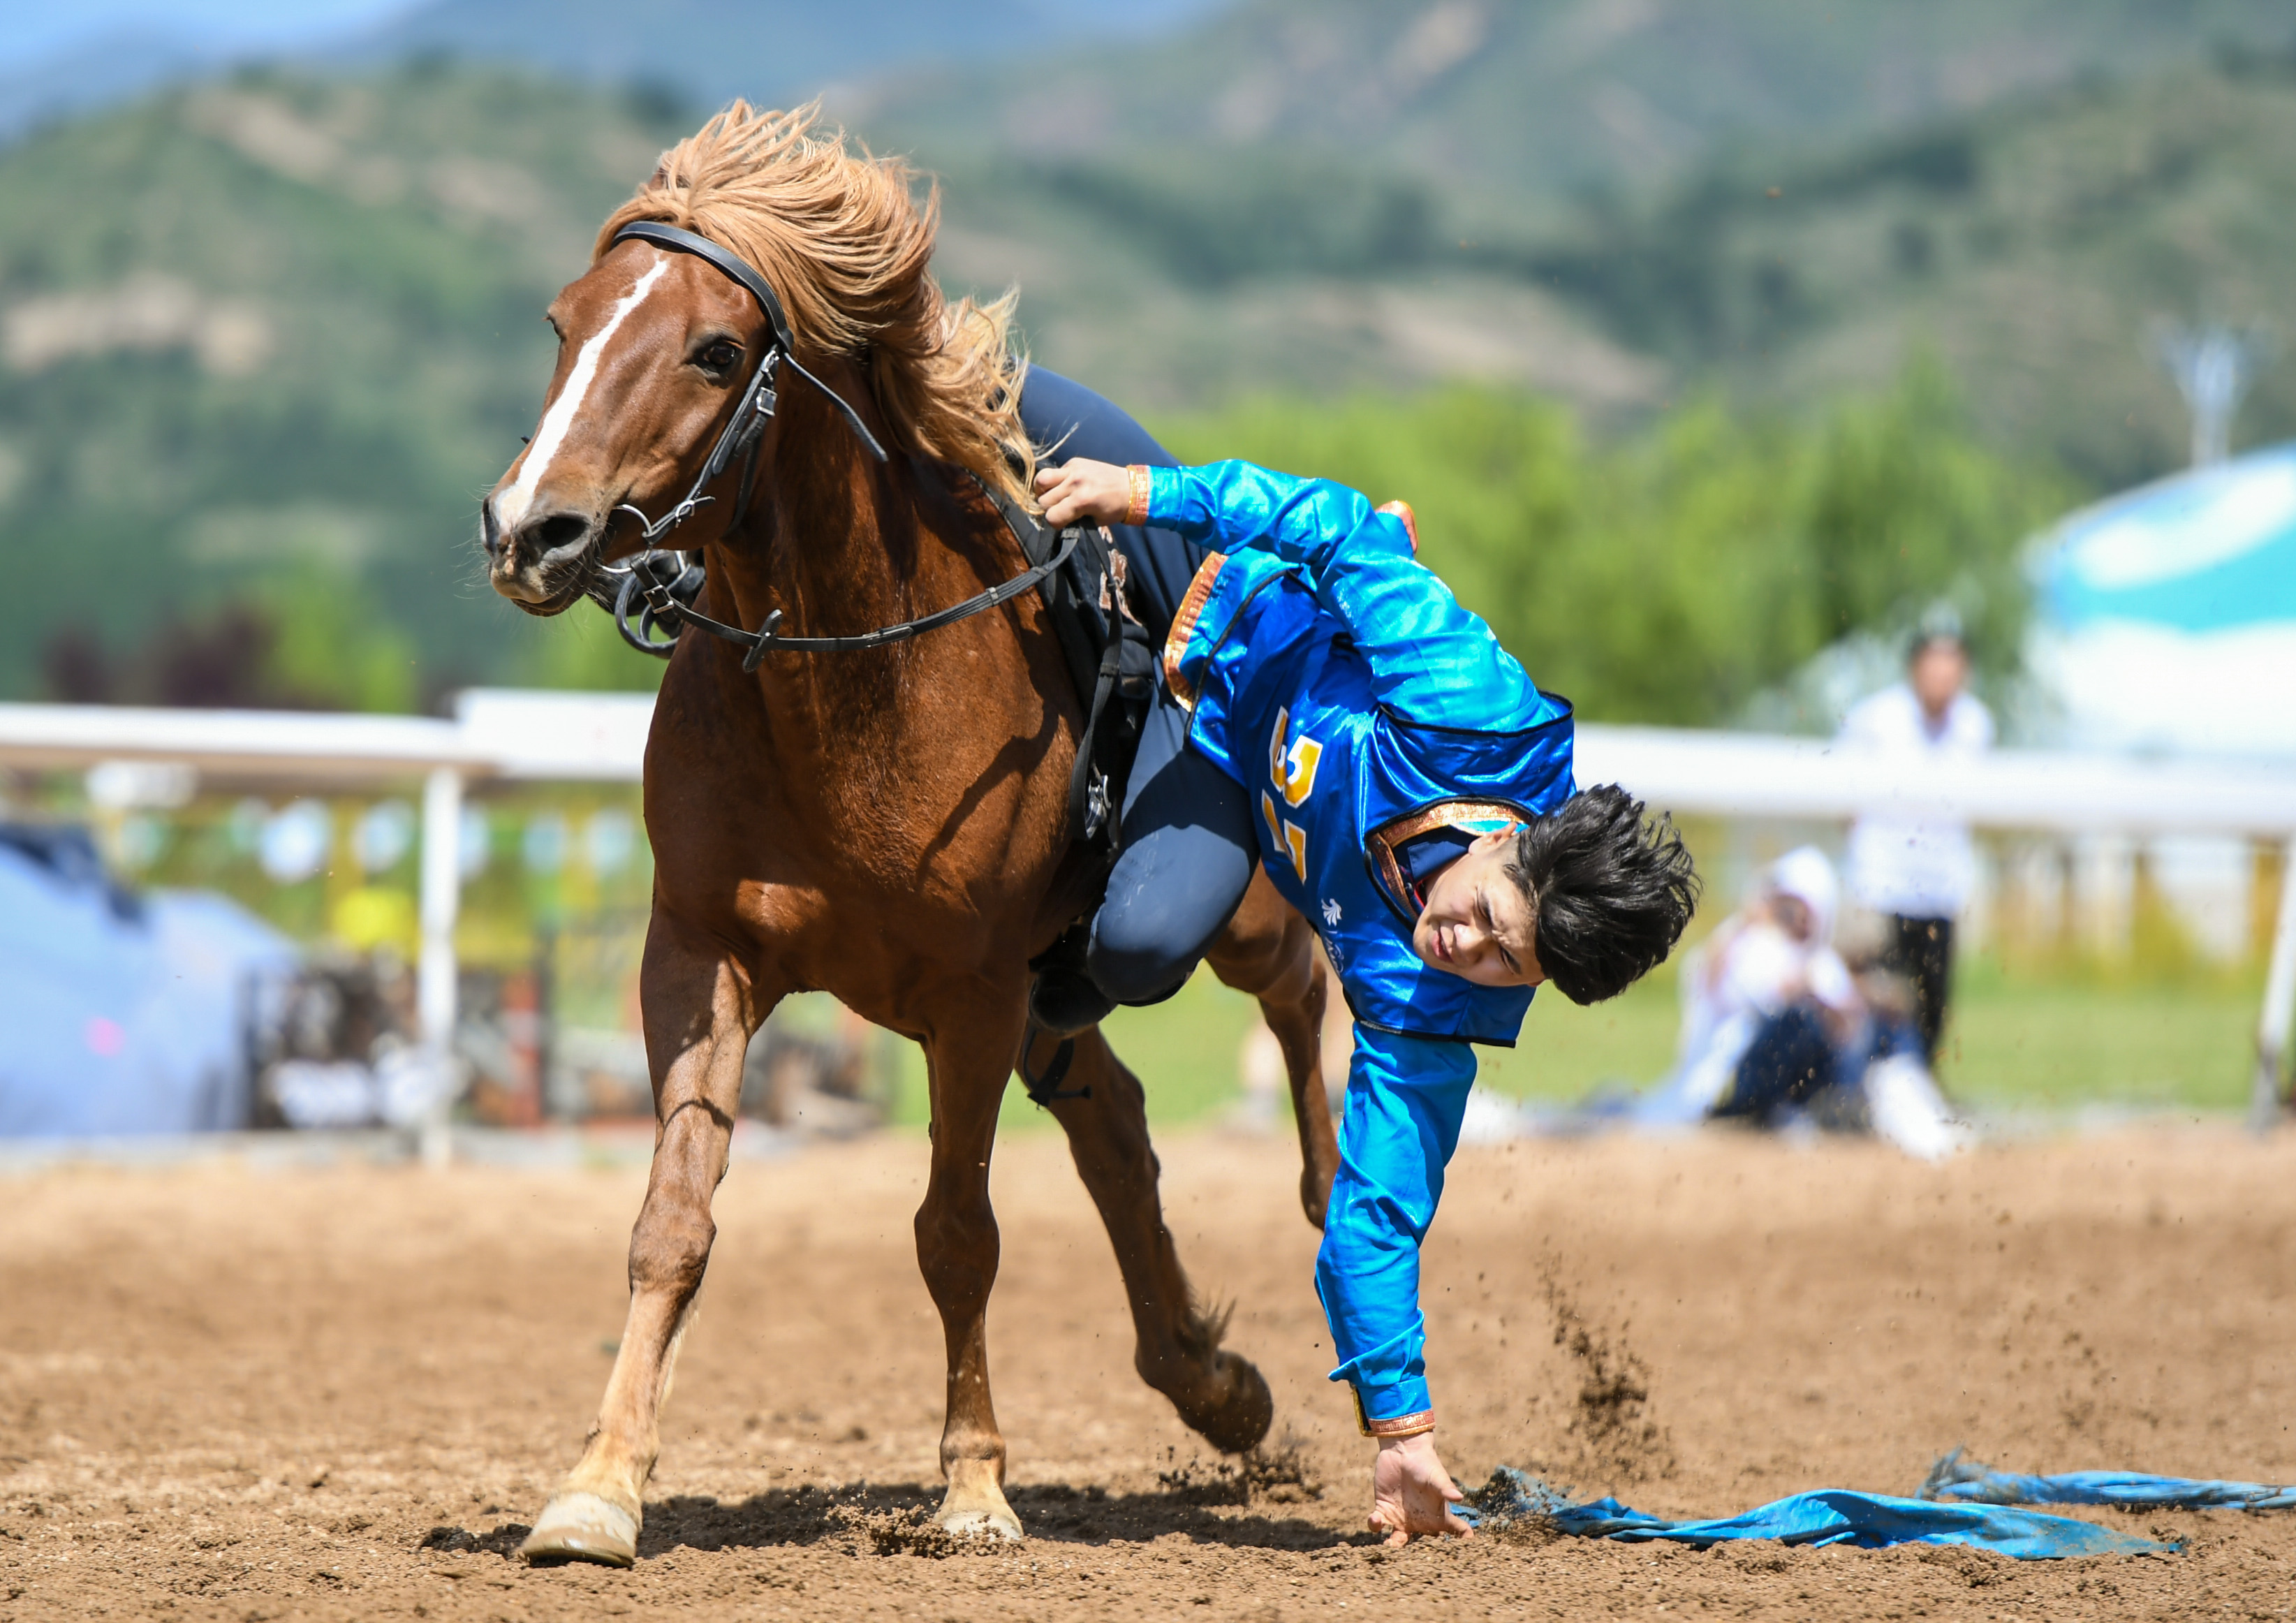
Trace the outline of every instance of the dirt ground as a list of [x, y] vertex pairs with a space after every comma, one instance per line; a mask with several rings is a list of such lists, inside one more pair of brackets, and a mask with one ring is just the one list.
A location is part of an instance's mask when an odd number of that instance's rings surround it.
[[[1367, 1454], [1329, 1366], [1287, 1143], [1195, 1134], [1163, 1144], [1168, 1210], [1201, 1291], [1237, 1304], [1228, 1340], [1261, 1364], [1279, 1405], [1273, 1449], [1242, 1472], [1210, 1456], [1134, 1376], [1122, 1297], [1105, 1242], [1053, 1135], [1007, 1141], [995, 1168], [1004, 1260], [990, 1322], [995, 1373], [1026, 1545], [945, 1552], [927, 1532], [941, 1398], [940, 1337], [910, 1251], [924, 1145], [902, 1136], [737, 1166], [719, 1198], [716, 1259], [679, 1375], [636, 1570], [529, 1570], [506, 1557], [580, 1444], [622, 1322], [622, 1257], [643, 1168], [263, 1171], [228, 1162], [155, 1170], [60, 1168], [0, 1179], [0, 1618], [341, 1619], [1321, 1617], [2285, 1617], [2296, 1611], [2296, 1516], [2150, 1514], [2117, 1524], [2185, 1541], [2177, 1555], [2021, 1564], [1957, 1551], [1686, 1551], [1521, 1536], [1381, 1552], [1362, 1534]], [[2296, 1133], [2262, 1146], [2226, 1128], [2191, 1127], [1986, 1149], [1935, 1171], [1854, 1143], [1800, 1148], [1728, 1135], [1465, 1151], [1428, 1253], [1432, 1370], [1447, 1457], [1465, 1482], [1511, 1462], [1661, 1514], [1722, 1514], [1823, 1485], [1908, 1492], [1942, 1449], [2028, 1471], [2110, 1466], [2285, 1482], [2295, 1479]]]

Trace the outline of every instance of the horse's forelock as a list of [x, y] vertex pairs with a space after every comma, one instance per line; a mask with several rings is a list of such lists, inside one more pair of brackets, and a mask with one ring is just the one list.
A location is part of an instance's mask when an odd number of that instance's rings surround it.
[[1013, 293], [985, 306], [970, 298], [948, 306], [930, 270], [939, 217], [937, 185], [920, 208], [912, 192], [917, 176], [903, 160], [850, 151], [841, 129], [817, 134], [818, 103], [784, 112], [762, 111], [737, 100], [661, 157], [651, 179], [604, 223], [594, 251], [602, 257], [622, 225], [644, 218], [698, 231], [756, 265], [781, 297], [800, 345], [832, 353], [869, 357], [869, 380], [895, 439], [916, 452], [966, 468], [1026, 503], [1035, 461], [1017, 410], [1026, 363], [1010, 350]]

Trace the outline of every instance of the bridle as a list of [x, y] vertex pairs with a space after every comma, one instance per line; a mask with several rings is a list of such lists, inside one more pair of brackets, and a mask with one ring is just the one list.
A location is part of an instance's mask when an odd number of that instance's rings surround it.
[[[640, 523], [645, 548], [622, 566], [599, 565], [601, 573], [620, 579], [611, 605], [617, 628], [632, 647], [666, 660], [685, 624], [746, 649], [742, 669], [754, 672], [767, 652], [816, 652], [860, 651], [904, 641], [998, 606], [1037, 587], [1074, 553], [1079, 532], [1066, 530], [1053, 555], [1005, 581], [947, 609], [852, 636], [797, 636], [780, 634], [781, 610], [773, 610], [755, 633], [713, 619], [693, 608], [704, 575], [696, 556], [652, 545], [714, 498], [703, 492], [740, 458], [744, 463], [729, 528], [741, 522], [751, 497], [763, 431], [778, 406], [774, 380], [781, 364], [810, 383], [836, 406], [865, 448], [882, 464], [889, 456], [854, 406], [796, 358], [791, 330], [780, 299], [765, 278], [745, 260], [702, 235], [664, 223], [640, 219], [620, 226], [608, 246], [634, 239], [699, 257], [748, 291], [767, 316], [770, 334], [755, 371], [685, 496], [657, 521], [632, 504], [619, 504], [609, 515], [628, 511]], [[1010, 526], [1032, 520], [988, 491]], [[631, 610], [642, 600], [638, 627], [630, 623]], [[657, 628], [669, 631], [668, 640], [654, 640]]]

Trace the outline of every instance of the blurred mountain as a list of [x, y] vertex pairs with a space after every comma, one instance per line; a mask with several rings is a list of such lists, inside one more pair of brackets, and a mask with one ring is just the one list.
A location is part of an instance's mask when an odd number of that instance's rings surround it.
[[[1613, 425], [1712, 388], [1788, 410], [1883, 383], [1923, 348], [1946, 361], [1994, 441], [2054, 455], [2107, 488], [2176, 465], [2185, 442], [2179, 405], [2147, 353], [2152, 323], [2203, 316], [2296, 334], [2296, 53], [2252, 43], [2273, 20], [2233, 0], [1882, 7], [1750, 0], [1726, 9], [1656, 4], [1382, 7], [1259, 1], [1159, 43], [1060, 47], [1034, 70], [935, 70], [840, 93], [833, 106], [879, 148], [905, 148], [944, 179], [943, 278], [956, 288], [1019, 286], [1032, 352], [1152, 416], [1254, 393], [1393, 395], [1458, 376], [1546, 391]], [[0, 694], [70, 689], [165, 643], [189, 666], [225, 666], [262, 624], [291, 693], [399, 703], [472, 679], [534, 679], [573, 642], [508, 612], [482, 585], [472, 541], [476, 501], [532, 428], [552, 349], [539, 311], [585, 261], [594, 225], [702, 111], [644, 75], [618, 89], [431, 55], [381, 73], [249, 70], [44, 130], [0, 150], [0, 521], [19, 635], [0, 643]], [[1545, 103], [1595, 96], [1608, 72], [1704, 134], [1644, 150]], [[2296, 362], [2279, 365], [2241, 418], [2240, 441], [2296, 432]], [[1602, 72], [1547, 62], [1567, 36]], [[609, 676], [652, 668], [604, 650]]]
[[[2234, 50], [2121, 84], [2088, 81], [1861, 146], [1716, 164], [1641, 204], [1585, 209], [1561, 229], [1470, 250], [1489, 267], [1505, 265], [1681, 378], [1723, 385], [1740, 399], [1792, 404], [1876, 384], [1910, 352], [1931, 352], [1959, 381], [1980, 421], [1998, 440], [2046, 450], [2086, 481], [2107, 490], [2174, 470], [2186, 456], [2187, 416], [2156, 354], [2169, 330], [2193, 322], [2223, 323], [2284, 340], [2296, 330], [2296, 171], [2278, 155], [2296, 150], [2296, 47], [2272, 53]], [[2238, 419], [2237, 442], [2250, 446], [2296, 435], [2296, 363], [2266, 366]]]
[[224, 54], [195, 37], [174, 31], [131, 29], [100, 35], [28, 66], [0, 70], [0, 140], [45, 122], [132, 98], [160, 84], [211, 71]]
[[540, 314], [554, 291], [586, 262], [595, 225], [691, 121], [647, 97], [495, 71], [417, 67], [357, 83], [255, 70], [29, 137], [0, 152], [0, 545], [12, 561], [18, 634], [0, 643], [0, 692], [22, 697], [70, 674], [40, 669], [44, 652], [78, 670], [127, 659], [160, 628], [187, 615], [227, 628], [239, 604], [258, 603], [300, 668], [288, 686], [382, 702], [415, 699], [439, 684], [521, 673], [536, 639], [483, 586], [473, 541], [476, 502], [530, 433], [554, 348]]
[[1734, 144], [1798, 147], [1910, 127], [2039, 88], [2134, 76], [2221, 47], [2284, 46], [2296, 34], [2286, 0], [1246, 0], [1172, 37], [1139, 45], [1078, 50], [1015, 74], [964, 69], [881, 83], [840, 103], [849, 117], [945, 158], [964, 152], [1123, 165], [1148, 154], [1304, 150], [1475, 195], [1480, 208], [1508, 219], [1525, 203], [1575, 191], [1633, 189], [1681, 176]]
[[[1785, 403], [1891, 379], [1912, 346], [1941, 348], [1991, 431], [2061, 455], [2104, 486], [2162, 471], [2182, 455], [2181, 406], [2148, 357], [2151, 324], [2204, 317], [2295, 328], [2296, 188], [2283, 160], [2296, 82], [2296, 13], [2239, 0], [2015, 0], [1887, 6], [1753, 0], [1721, 8], [1647, 3], [1394, 5], [1259, 0], [1160, 46], [1062, 55], [1031, 77], [1029, 92], [956, 73], [883, 84], [831, 103], [881, 144], [912, 149], [947, 181], [943, 278], [985, 291], [1017, 283], [1037, 351], [1120, 389], [1136, 407], [1175, 408], [1262, 388], [1407, 387], [1462, 374], [1551, 391], [1603, 414], [1646, 409], [1715, 381]], [[2248, 434], [2296, 431], [2296, 363], [2270, 373], [2243, 422]], [[1601, 110], [1625, 92], [1674, 111], [1666, 142], [1636, 143]]]
[[1167, 33], [1225, 0], [980, 0], [960, 7], [929, 0], [855, 0], [833, 11], [790, 0], [429, 0], [414, 4], [364, 4], [395, 12], [381, 23], [350, 27], [332, 11], [239, 20], [235, 28], [213, 14], [106, 28], [100, 19], [55, 21], [26, 37], [9, 38], [11, 0], [0, 1], [0, 140], [58, 118], [113, 105], [162, 85], [184, 82], [253, 61], [290, 61], [370, 70], [416, 59], [521, 67], [618, 87], [639, 83], [680, 102], [715, 105], [733, 97], [801, 101], [828, 86], [929, 64], [953, 65], [1024, 56], [1084, 41], [1135, 40]]
[[512, 63], [596, 82], [654, 84], [685, 99], [714, 105], [738, 95], [762, 102], [805, 99], [828, 85], [929, 63], [969, 63], [1035, 53], [1081, 39], [1149, 36], [1201, 12], [1217, 0], [848, 0], [833, 8], [792, 0], [432, 0], [355, 42], [347, 54], [382, 61], [440, 55], [482, 62]]

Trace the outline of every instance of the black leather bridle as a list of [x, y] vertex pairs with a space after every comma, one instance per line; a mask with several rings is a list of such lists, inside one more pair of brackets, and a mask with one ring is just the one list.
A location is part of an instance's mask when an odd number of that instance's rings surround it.
[[[766, 279], [746, 261], [704, 236], [665, 223], [640, 220], [620, 226], [609, 246], [636, 239], [701, 258], [751, 293], [767, 319], [770, 335], [750, 381], [685, 496], [658, 521], [631, 504], [618, 504], [611, 512], [629, 512], [638, 520], [646, 547], [624, 566], [599, 566], [602, 573], [619, 579], [611, 607], [618, 629], [632, 648], [668, 659], [686, 623], [746, 649], [743, 669], [753, 672], [767, 652], [817, 652], [860, 651], [904, 641], [998, 606], [1038, 586], [1075, 552], [1080, 535], [1071, 528], [1044, 561], [962, 602], [924, 616], [850, 636], [795, 636], [778, 632], [783, 612], [775, 609], [755, 633], [709, 618], [693, 607], [704, 580], [698, 557], [652, 545], [713, 498], [703, 492], [738, 459], [744, 459], [740, 488], [728, 528], [742, 521], [752, 495], [759, 443], [778, 404], [773, 379], [782, 363], [828, 397], [874, 460], [884, 463], [888, 455], [852, 405], [797, 360], [790, 327], [781, 302]], [[1028, 552], [1019, 524], [1035, 524], [1029, 515], [989, 490], [991, 498]], [[668, 640], [657, 642], [651, 633], [668, 629]], [[629, 621], [633, 607], [640, 609], [638, 627]]]

